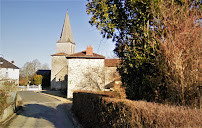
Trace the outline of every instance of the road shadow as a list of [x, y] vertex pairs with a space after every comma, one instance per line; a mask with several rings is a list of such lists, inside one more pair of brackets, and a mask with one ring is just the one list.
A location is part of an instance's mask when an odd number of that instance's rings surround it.
[[55, 91], [45, 90], [47, 91], [42, 91], [39, 93], [49, 94], [50, 95], [57, 96], [63, 98], [65, 98], [71, 101], [73, 101], [73, 98], [67, 98], [67, 95], [66, 94], [61, 92], [62, 91]]
[[[68, 111], [71, 104], [65, 103], [61, 104], [60, 104], [55, 108], [48, 106], [47, 106], [40, 104], [27, 104], [23, 106], [22, 110], [17, 112], [17, 115], [21, 115], [22, 116], [35, 118], [39, 119], [43, 119], [48, 121], [51, 122], [52, 126], [53, 124], [55, 128], [73, 128], [73, 125], [71, 117], [68, 115], [70, 114], [69, 111]], [[41, 126], [37, 126], [39, 125], [39, 123], [36, 123], [36, 127], [40, 127], [44, 124], [42, 123], [40, 123], [40, 125]]]
[[60, 91], [52, 91], [46, 90], [48, 91], [41, 91], [41, 93], [49, 94], [52, 95], [64, 98], [68, 97], [65, 95], [65, 94]]

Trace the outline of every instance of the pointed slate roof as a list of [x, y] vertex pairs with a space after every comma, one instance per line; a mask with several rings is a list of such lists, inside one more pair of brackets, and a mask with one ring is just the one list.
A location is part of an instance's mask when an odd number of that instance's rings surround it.
[[62, 30], [62, 32], [60, 38], [57, 42], [57, 43], [61, 43], [70, 42], [74, 44], [75, 44], [73, 40], [73, 36], [70, 23], [69, 16], [68, 12], [67, 11], [66, 15]]

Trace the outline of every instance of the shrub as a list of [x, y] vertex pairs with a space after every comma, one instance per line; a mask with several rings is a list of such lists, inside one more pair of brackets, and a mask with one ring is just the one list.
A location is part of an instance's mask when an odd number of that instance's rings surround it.
[[116, 45], [114, 50], [116, 55], [121, 59], [121, 64], [118, 70], [121, 76], [123, 85], [126, 87], [127, 98], [131, 99], [153, 101], [157, 102], [190, 106], [200, 108], [200, 98], [201, 92], [199, 71], [200, 69], [200, 57], [201, 27], [200, 23], [202, 15], [201, 10], [201, 2], [190, 0], [155, 0], [151, 1], [147, 0], [129, 0], [125, 1], [119, 0], [90, 0], [87, 5], [87, 13], [93, 16], [89, 22], [92, 25], [96, 26], [97, 29], [100, 30], [103, 37], [112, 38]]
[[19, 85], [27, 86], [26, 85], [28, 84], [29, 80], [26, 78], [20, 77], [19, 80]]
[[3, 111], [7, 105], [7, 100], [6, 102], [7, 98], [6, 92], [0, 89], [0, 117]]
[[43, 77], [44, 76], [35, 74], [32, 76], [31, 83], [32, 84], [37, 85], [42, 84], [42, 81]]
[[[157, 17], [161, 20], [159, 24], [156, 24], [158, 28], [164, 26], [162, 30], [160, 29], [154, 31], [159, 31], [159, 35], [157, 35], [157, 39], [158, 39], [161, 45], [160, 50], [165, 57], [165, 61], [168, 69], [161, 69], [165, 71], [165, 78], [166, 76], [165, 82], [167, 91], [166, 94], [166, 100], [171, 103], [174, 103], [182, 105], [186, 105], [200, 108], [200, 79], [199, 75], [200, 63], [200, 53], [201, 31], [200, 20], [201, 16], [201, 11], [197, 10], [200, 9], [194, 5], [194, 3], [190, 4], [187, 0], [181, 5], [176, 4], [172, 4], [167, 1], [159, 3], [158, 7], [162, 11]], [[152, 14], [156, 14], [155, 10]]]
[[110, 96], [104, 92], [98, 92], [100, 93], [92, 92], [93, 93], [87, 92], [77, 92], [79, 91], [73, 93], [73, 104], [72, 109], [75, 114], [79, 119], [82, 125], [87, 128], [92, 127], [94, 128], [107, 127], [161, 127], [202, 127], [202, 113], [200, 109], [193, 109], [182, 107], [171, 106], [154, 103], [142, 101], [134, 101], [126, 99], [117, 99]]
[[121, 94], [117, 92], [111, 91], [96, 91], [82, 90], [76, 90], [78, 91], [74, 91], [73, 95], [75, 92], [75, 94], [79, 93], [81, 95], [89, 94], [90, 95], [94, 95], [107, 97], [116, 98], [122, 98]]
[[1, 115], [4, 110], [8, 105], [8, 100], [7, 102], [9, 95], [10, 92], [15, 92], [16, 90], [15, 85], [16, 87], [15, 82], [16, 81], [9, 80], [11, 81], [6, 80], [5, 81], [1, 81], [2, 83], [0, 87], [0, 117]]

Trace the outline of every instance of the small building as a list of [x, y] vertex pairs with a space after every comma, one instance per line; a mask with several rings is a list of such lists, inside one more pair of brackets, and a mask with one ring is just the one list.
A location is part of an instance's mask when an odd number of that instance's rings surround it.
[[15, 82], [16, 85], [19, 85], [19, 69], [18, 67], [14, 65], [14, 61], [10, 62], [1, 57], [0, 58], [0, 81], [11, 81]]
[[105, 56], [100, 55], [93, 52], [93, 47], [88, 45], [86, 50], [81, 52], [75, 53], [76, 44], [73, 40], [73, 37], [68, 13], [66, 13], [66, 15], [61, 35], [59, 41], [57, 41], [56, 46], [56, 54], [50, 55], [52, 56], [51, 75], [51, 89], [58, 90], [67, 90], [67, 98], [72, 98], [73, 96], [73, 91], [80, 90], [89, 90], [93, 91], [98, 90], [104, 90], [106, 85], [110, 83], [116, 79], [120, 77], [117, 71], [117, 66], [119, 65], [120, 61], [119, 59], [105, 59]]
[[51, 70], [37, 70], [36, 74], [38, 75], [42, 75], [42, 76], [46, 75], [50, 76], [51, 74]]
[[86, 50], [87, 51], [84, 51], [69, 55], [66, 56], [67, 60], [68, 68], [68, 75], [67, 81], [68, 79], [67, 88], [67, 97], [72, 99], [73, 91], [78, 90], [90, 90], [94, 91], [98, 90], [102, 90], [104, 89], [105, 79], [105, 75], [104, 77], [105, 71], [105, 57], [101, 55], [94, 53], [93, 54], [93, 50], [92, 46], [88, 46]]

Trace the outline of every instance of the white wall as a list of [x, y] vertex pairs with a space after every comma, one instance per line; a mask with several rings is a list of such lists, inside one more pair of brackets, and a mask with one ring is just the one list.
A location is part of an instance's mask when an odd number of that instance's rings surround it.
[[68, 73], [67, 94], [67, 98], [72, 98], [73, 96], [73, 91], [78, 90], [99, 90], [99, 88], [102, 89], [104, 88], [104, 59], [69, 59], [67, 60], [68, 64]]
[[16, 80], [16, 84], [19, 85], [19, 69], [6, 68], [2, 68], [1, 70], [0, 68], [0, 80], [3, 79], [7, 79]]

